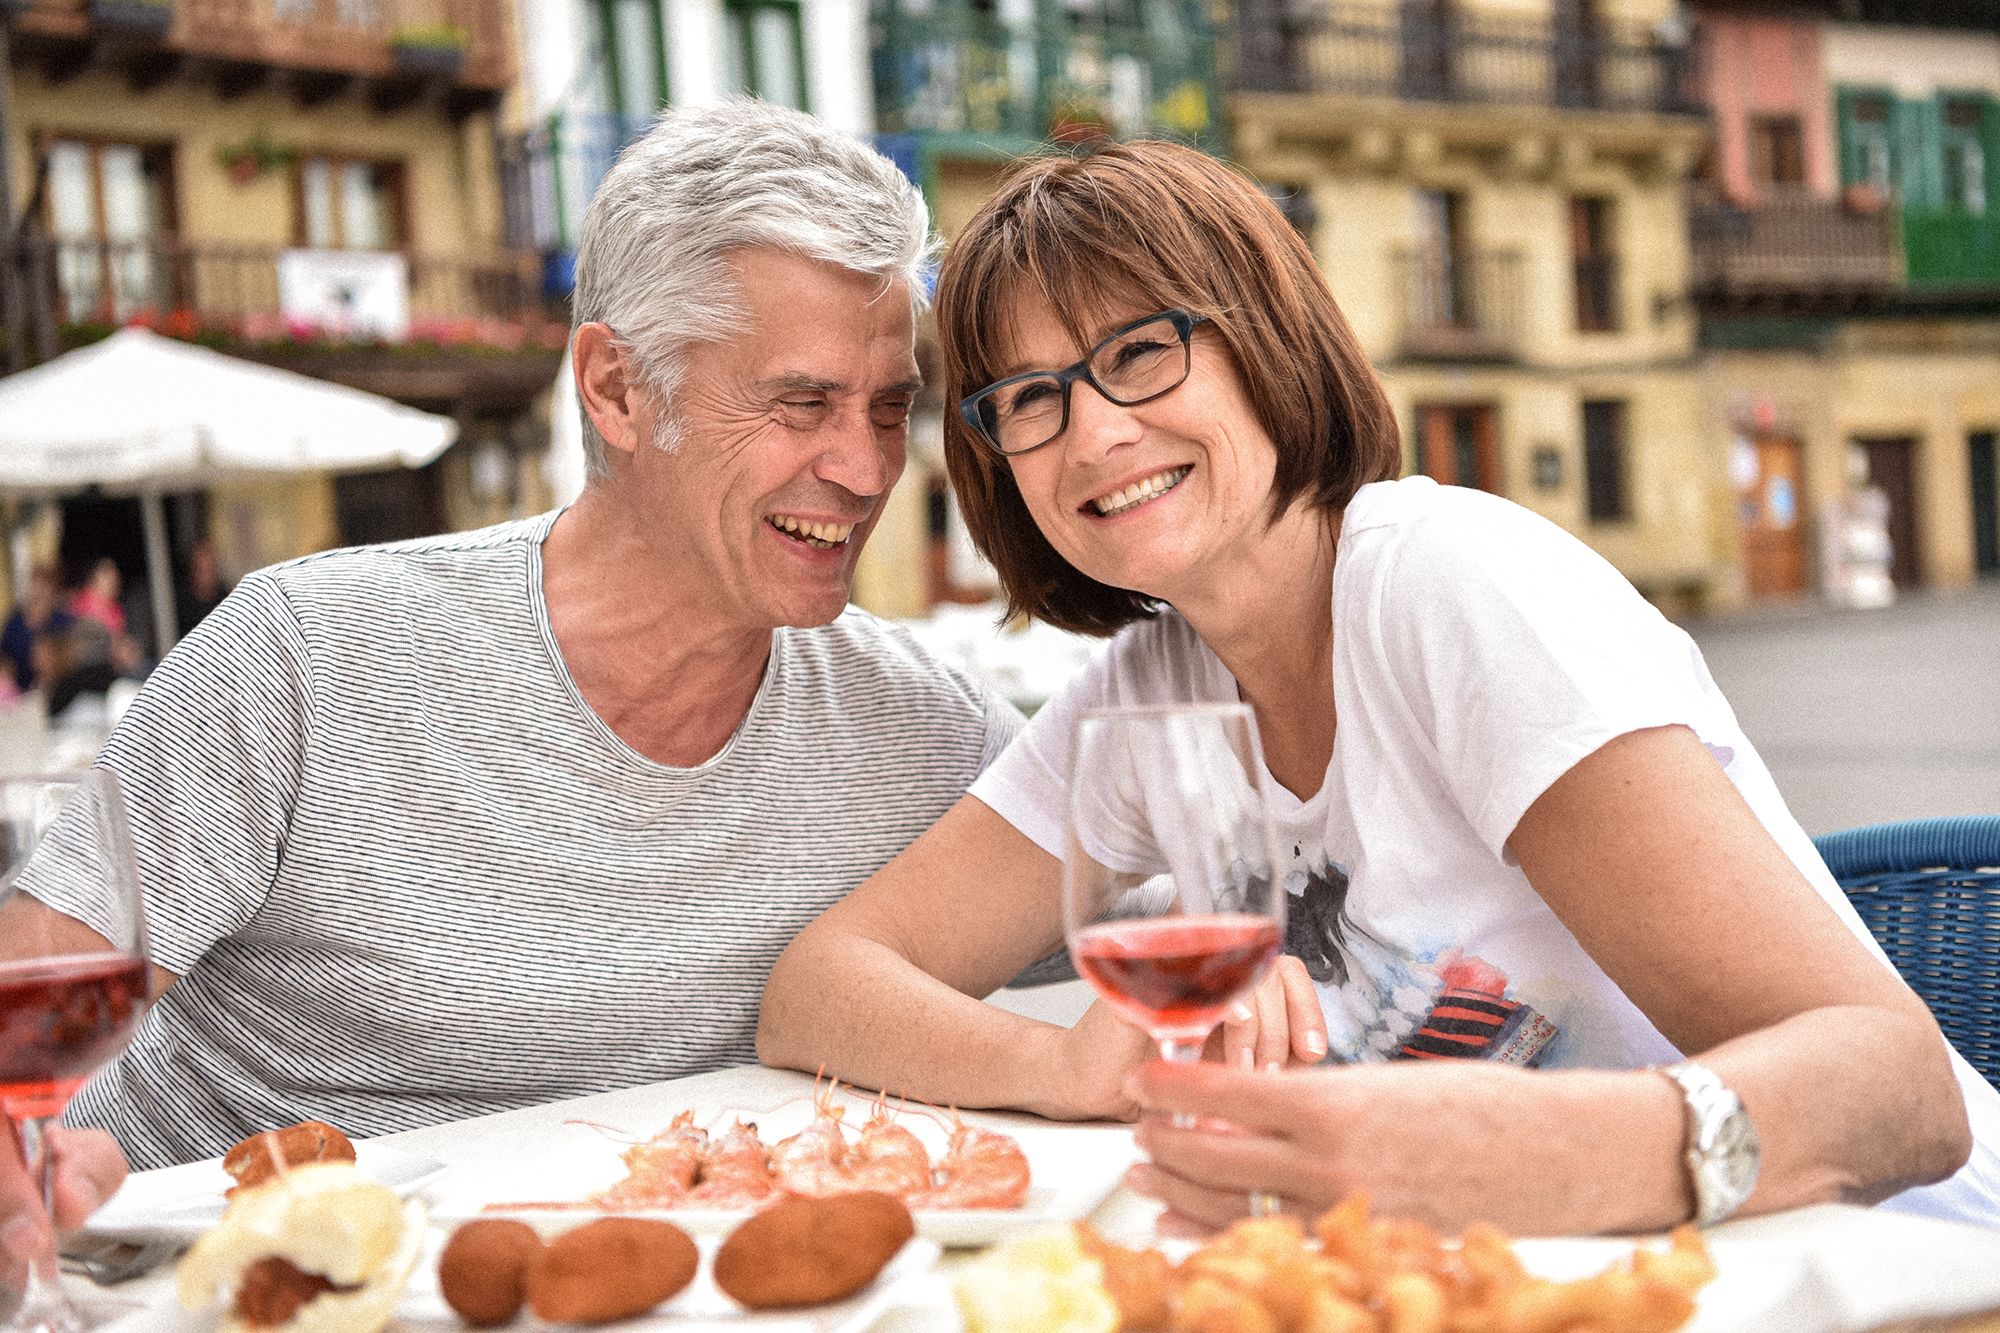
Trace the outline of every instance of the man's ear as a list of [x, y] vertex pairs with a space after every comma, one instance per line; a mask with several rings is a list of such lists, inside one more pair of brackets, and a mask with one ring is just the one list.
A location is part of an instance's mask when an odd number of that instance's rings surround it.
[[572, 345], [573, 371], [580, 400], [607, 446], [629, 454], [636, 452], [643, 435], [638, 418], [644, 388], [630, 374], [631, 361], [610, 326], [599, 322], [584, 323], [575, 333]]

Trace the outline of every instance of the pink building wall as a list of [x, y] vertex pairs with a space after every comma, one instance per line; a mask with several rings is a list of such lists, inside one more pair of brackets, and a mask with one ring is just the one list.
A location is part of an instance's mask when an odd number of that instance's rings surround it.
[[1697, 11], [1705, 43], [1702, 75], [1705, 97], [1716, 121], [1716, 169], [1724, 193], [1736, 203], [1756, 203], [1759, 191], [1751, 176], [1750, 118], [1755, 115], [1797, 115], [1800, 121], [1807, 189], [1816, 196], [1833, 198], [1837, 185], [1835, 133], [1817, 22], [1737, 17], [1706, 8]]

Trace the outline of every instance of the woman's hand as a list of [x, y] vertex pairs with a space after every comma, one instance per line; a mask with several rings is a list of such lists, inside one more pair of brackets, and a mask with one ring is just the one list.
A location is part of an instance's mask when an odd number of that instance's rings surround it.
[[[61, 1231], [78, 1227], [118, 1190], [127, 1173], [127, 1162], [114, 1138], [100, 1130], [51, 1127], [45, 1142], [56, 1158], [55, 1193], [55, 1224]], [[0, 1277], [8, 1287], [18, 1287], [27, 1263], [47, 1253], [52, 1242], [37, 1195], [37, 1186], [23, 1166], [17, 1137], [11, 1132], [0, 1133]]]
[[[1276, 1193], [1291, 1210], [1313, 1217], [1358, 1189], [1381, 1214], [1412, 1217], [1453, 1231], [1481, 1219], [1518, 1234], [1572, 1234], [1660, 1228], [1686, 1219], [1693, 1209], [1680, 1153], [1683, 1124], [1680, 1098], [1667, 1080], [1649, 1071], [1543, 1073], [1481, 1063], [1375, 1065], [1280, 1073], [1154, 1062], [1135, 1073], [1127, 1089], [1145, 1113], [1137, 1138], [1152, 1163], [1135, 1167], [1130, 1184], [1190, 1221], [1214, 1228], [1246, 1214], [1251, 1191]], [[1176, 1111], [1217, 1118], [1236, 1128], [1175, 1128], [1166, 1117]]]
[[1327, 1052], [1326, 1024], [1316, 988], [1300, 959], [1284, 954], [1251, 995], [1242, 1000], [1207, 1043], [1204, 1057], [1245, 1069], [1277, 1070], [1294, 1064], [1315, 1065]]

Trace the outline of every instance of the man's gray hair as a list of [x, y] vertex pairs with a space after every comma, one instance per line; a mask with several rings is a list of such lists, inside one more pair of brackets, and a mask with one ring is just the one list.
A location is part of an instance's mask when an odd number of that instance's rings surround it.
[[[805, 114], [748, 98], [706, 107], [669, 110], [623, 152], [604, 178], [584, 217], [575, 270], [574, 327], [598, 321], [610, 326], [662, 406], [655, 445], [672, 450], [680, 441], [681, 419], [673, 405], [690, 344], [721, 340], [741, 330], [746, 315], [726, 257], [741, 248], [770, 247], [881, 278], [885, 292], [898, 279], [906, 283], [915, 301], [924, 299], [923, 268], [932, 256], [928, 211], [920, 193], [892, 162], [865, 144]], [[607, 446], [585, 410], [581, 420], [587, 477], [608, 477]]]

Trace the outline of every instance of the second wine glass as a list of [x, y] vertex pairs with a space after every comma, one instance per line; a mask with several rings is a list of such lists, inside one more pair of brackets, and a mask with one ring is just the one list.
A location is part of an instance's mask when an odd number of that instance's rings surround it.
[[1214, 704], [1102, 710], [1088, 713], [1078, 722], [1064, 862], [1063, 891], [1066, 936], [1079, 973], [1122, 1015], [1154, 1036], [1163, 1060], [1197, 1061], [1212, 1030], [1234, 1004], [1260, 982], [1282, 948], [1286, 903], [1255, 720], [1246, 704]]

